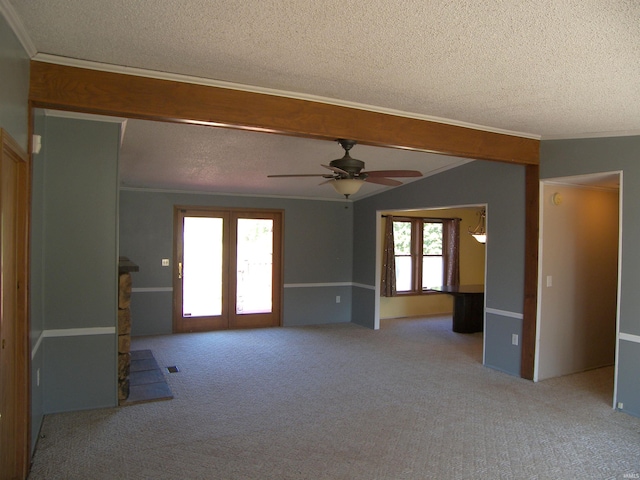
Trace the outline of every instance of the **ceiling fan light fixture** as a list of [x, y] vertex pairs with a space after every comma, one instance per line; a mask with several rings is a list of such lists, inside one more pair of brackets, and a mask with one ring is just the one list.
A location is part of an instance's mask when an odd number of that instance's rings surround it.
[[347, 198], [351, 195], [357, 193], [365, 182], [363, 181], [365, 180], [344, 178], [342, 179], [336, 179], [331, 183], [336, 192], [343, 195]]
[[336, 192], [344, 196], [348, 199], [350, 195], [357, 193], [360, 189], [365, 181], [370, 183], [392, 187], [402, 185], [402, 182], [388, 177], [421, 177], [423, 173], [413, 170], [386, 170], [364, 171], [365, 165], [363, 161], [353, 158], [349, 155], [349, 151], [357, 142], [353, 140], [340, 139], [338, 141], [345, 151], [344, 157], [333, 160], [328, 165], [320, 164], [325, 168], [331, 171], [331, 173], [311, 174], [287, 174], [267, 175], [271, 178], [278, 177], [322, 177], [328, 180], [322, 182], [320, 185], [331, 183]]

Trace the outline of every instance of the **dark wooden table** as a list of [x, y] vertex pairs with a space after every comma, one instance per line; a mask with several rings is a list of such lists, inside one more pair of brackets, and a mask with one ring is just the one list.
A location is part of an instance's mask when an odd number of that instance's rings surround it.
[[454, 297], [453, 327], [453, 331], [457, 333], [468, 333], [483, 332], [484, 292], [484, 285], [460, 285], [458, 286], [445, 286], [429, 287], [429, 290], [449, 294]]

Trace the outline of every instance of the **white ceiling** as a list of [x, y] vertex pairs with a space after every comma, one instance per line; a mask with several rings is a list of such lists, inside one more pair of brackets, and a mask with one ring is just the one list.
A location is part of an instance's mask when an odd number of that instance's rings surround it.
[[[386, 0], [265, 1], [156, 0], [0, 0], [0, 7], [36, 59], [51, 61], [86, 61], [231, 83], [253, 89], [266, 89], [297, 97], [315, 98], [384, 111], [400, 112], [420, 118], [437, 118], [496, 131], [506, 131], [534, 138], [575, 138], [589, 136], [640, 134], [640, 2], [636, 0], [486, 0], [482, 1], [412, 0], [393, 2]], [[315, 187], [315, 179], [266, 179], [266, 173], [324, 173], [319, 164], [343, 156], [339, 146], [331, 142], [209, 128], [144, 122], [129, 120], [122, 149], [122, 180], [127, 185], [169, 188], [200, 188], [227, 192], [336, 197], [330, 186]], [[427, 173], [458, 164], [459, 159], [356, 145], [352, 155], [366, 162], [366, 169], [413, 168]], [[388, 187], [366, 185], [360, 197]]]
[[[121, 175], [124, 186], [146, 187], [269, 195], [285, 195], [298, 197], [341, 198], [330, 185], [318, 186], [326, 180], [320, 176], [330, 171], [320, 166], [344, 155], [342, 147], [335, 142], [219, 128], [128, 120], [121, 150]], [[432, 174], [467, 162], [458, 158], [395, 149], [356, 145], [351, 151], [352, 157], [366, 161], [366, 170], [379, 170], [388, 168], [427, 171]], [[361, 198], [389, 187], [366, 183], [354, 198]], [[270, 174], [286, 174], [291, 173], [318, 174], [318, 177], [289, 178], [266, 178]], [[405, 184], [416, 179], [401, 179]]]

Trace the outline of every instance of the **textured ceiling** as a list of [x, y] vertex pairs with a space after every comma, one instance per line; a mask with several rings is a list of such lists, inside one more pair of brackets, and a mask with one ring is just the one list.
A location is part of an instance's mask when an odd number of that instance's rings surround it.
[[[576, 0], [488, 1], [414, 0], [393, 3], [386, 0], [329, 0], [314, 2], [264, 0], [260, 2], [192, 0], [187, 1], [125, 0], [0, 0], [17, 15], [40, 57], [45, 54], [109, 64], [179, 74], [366, 105], [547, 138], [568, 138], [598, 135], [640, 133], [640, 2], [636, 0]], [[314, 152], [312, 140], [297, 152], [311, 163], [305, 172], [325, 154], [326, 148]], [[249, 167], [259, 159], [260, 148], [235, 162]], [[294, 139], [271, 141], [279, 148], [299, 148]], [[269, 159], [278, 155], [265, 147], [261, 150]], [[130, 125], [132, 134], [146, 128]], [[211, 147], [201, 144], [200, 152]]]
[[[319, 186], [325, 179], [319, 176], [330, 172], [321, 166], [343, 156], [344, 151], [338, 143], [319, 140], [192, 125], [178, 125], [135, 120], [128, 120], [121, 150], [121, 175], [124, 186], [260, 194], [265, 195], [284, 194], [297, 197], [342, 198], [328, 185]], [[365, 170], [380, 170], [388, 168], [418, 170], [432, 174], [468, 162], [458, 158], [394, 149], [357, 145], [351, 151], [352, 157], [365, 161]], [[354, 198], [370, 195], [388, 187], [366, 183]], [[266, 178], [270, 174], [286, 174], [291, 173], [318, 174], [318, 177], [289, 178]], [[401, 179], [405, 184], [417, 179]]]

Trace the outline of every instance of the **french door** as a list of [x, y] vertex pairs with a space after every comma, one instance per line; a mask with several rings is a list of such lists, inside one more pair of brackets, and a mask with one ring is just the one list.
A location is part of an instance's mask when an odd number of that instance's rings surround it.
[[174, 207], [174, 332], [186, 332], [278, 326], [281, 322], [282, 273], [282, 211], [222, 209], [203, 207]]

